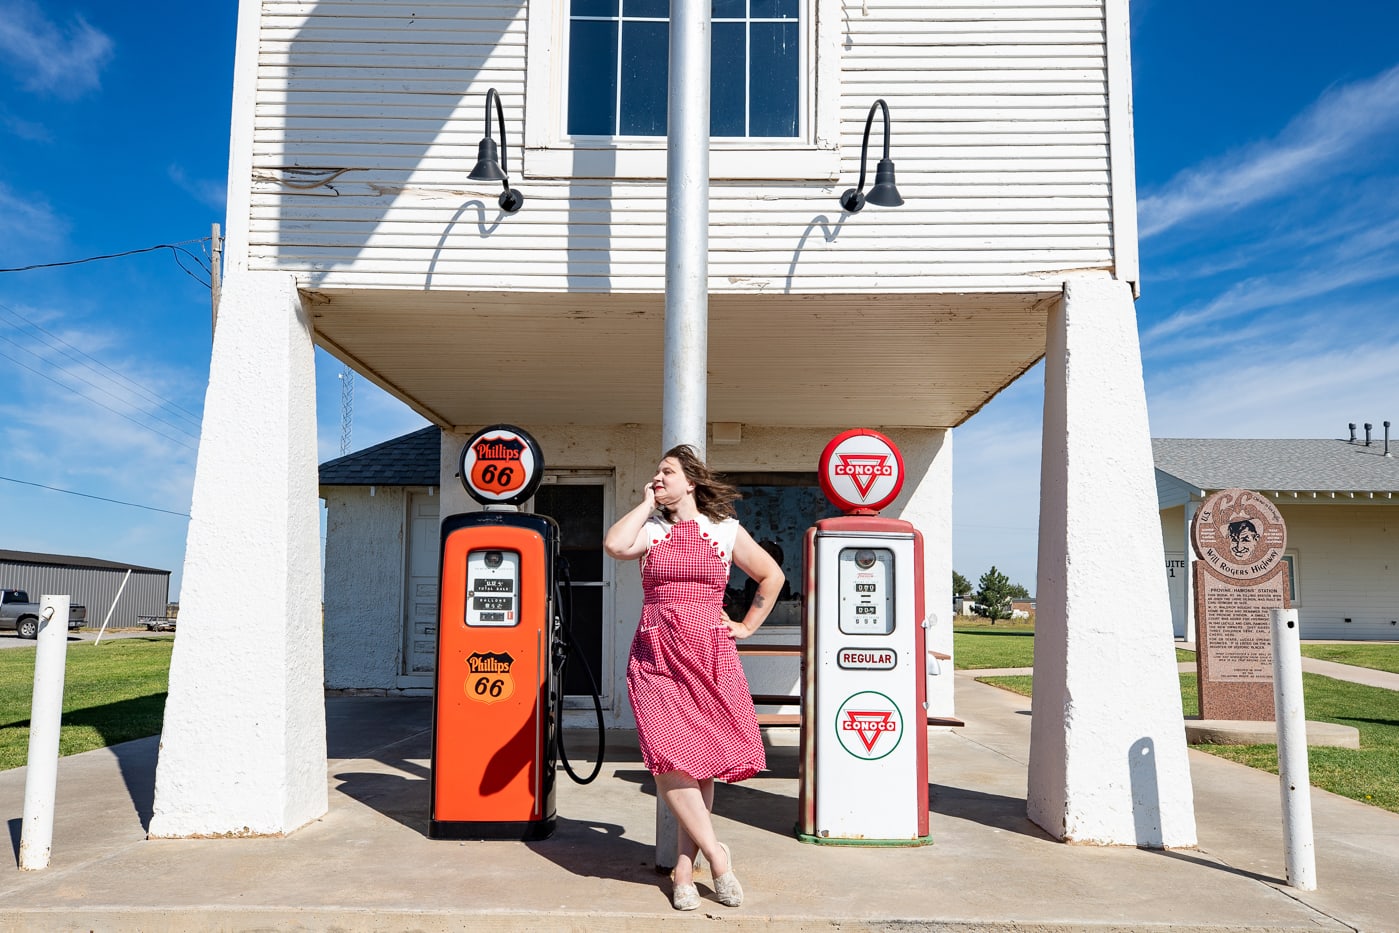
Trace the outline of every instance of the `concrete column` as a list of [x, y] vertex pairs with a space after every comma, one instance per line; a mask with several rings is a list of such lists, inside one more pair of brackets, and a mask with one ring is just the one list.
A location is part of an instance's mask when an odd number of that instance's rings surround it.
[[1167, 847], [1194, 846], [1196, 833], [1166, 579], [1161, 570], [1161, 536], [1135, 314], [1129, 285], [1101, 275], [1070, 278], [1049, 319], [1046, 352], [1033, 710], [1027, 802], [1028, 817], [1052, 834], [1069, 842]]
[[327, 808], [317, 484], [314, 364], [311, 328], [289, 274], [239, 271], [225, 279], [213, 349], [195, 480], [181, 594], [180, 630], [173, 653], [150, 831], [152, 837], [280, 835], [322, 816]]

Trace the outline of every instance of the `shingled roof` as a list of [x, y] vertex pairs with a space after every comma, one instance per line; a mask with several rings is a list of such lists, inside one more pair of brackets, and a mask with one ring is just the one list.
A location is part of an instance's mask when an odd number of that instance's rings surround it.
[[1267, 493], [1280, 492], [1301, 494], [1324, 493], [1395, 496], [1399, 491], [1399, 457], [1385, 455], [1385, 443], [1377, 440], [1366, 446], [1363, 441], [1352, 442], [1336, 439], [1196, 439], [1154, 438], [1152, 442], [1156, 470], [1205, 493], [1228, 488], [1245, 488]]
[[319, 468], [319, 484], [326, 486], [437, 486], [440, 482], [441, 430], [434, 425], [321, 464]]

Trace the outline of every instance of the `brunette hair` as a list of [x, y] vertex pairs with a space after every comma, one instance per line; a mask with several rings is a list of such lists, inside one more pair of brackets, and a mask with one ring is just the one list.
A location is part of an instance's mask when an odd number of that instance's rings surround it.
[[[678, 461], [686, 478], [695, 485], [694, 497], [699, 511], [714, 522], [737, 516], [732, 503], [742, 497], [737, 488], [719, 478], [700, 458], [692, 446], [683, 444], [674, 447], [665, 453], [662, 459], [673, 458]], [[672, 518], [668, 510], [664, 510], [667, 518]]]

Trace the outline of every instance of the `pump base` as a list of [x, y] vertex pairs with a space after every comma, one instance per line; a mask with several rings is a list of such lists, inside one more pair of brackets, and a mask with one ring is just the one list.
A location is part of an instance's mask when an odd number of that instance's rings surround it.
[[442, 839], [484, 841], [537, 841], [552, 837], [556, 827], [556, 818], [544, 820], [518, 821], [448, 821], [430, 820], [428, 834], [431, 839]]
[[819, 845], [840, 846], [889, 847], [916, 847], [930, 845], [934, 842], [932, 835], [906, 839], [835, 838], [804, 833], [798, 831], [794, 834], [800, 842]]

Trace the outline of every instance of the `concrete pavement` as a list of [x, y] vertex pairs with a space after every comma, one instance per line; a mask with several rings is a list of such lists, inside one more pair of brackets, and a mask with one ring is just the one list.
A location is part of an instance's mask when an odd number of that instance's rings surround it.
[[[1049, 838], [1024, 817], [1030, 716], [1026, 699], [973, 681], [982, 671], [955, 674], [960, 728], [929, 733], [933, 846], [907, 849], [853, 849], [803, 845], [791, 835], [796, 815], [796, 750], [787, 742], [773, 746], [768, 774], [717, 792], [716, 826], [731, 848], [749, 899], [739, 910], [719, 906], [701, 874], [702, 909], [681, 915], [668, 908], [669, 883], [652, 869], [654, 814], [651, 782], [628, 735], [615, 735], [600, 779], [582, 788], [561, 776], [558, 791], [559, 828], [554, 838], [536, 843], [440, 841], [426, 838], [430, 709], [426, 699], [347, 697], [328, 699], [330, 810], [324, 817], [286, 838], [147, 840], [157, 739], [147, 739], [62, 759], [52, 865], [40, 873], [0, 867], [0, 930], [652, 930], [659, 924], [722, 924], [729, 930], [1094, 930], [1399, 930], [1399, 816], [1314, 790], [1319, 891], [1301, 892], [1285, 887], [1277, 776], [1190, 751], [1200, 848], [1170, 852], [1064, 845]], [[0, 805], [18, 852], [24, 769], [0, 773]], [[570, 744], [574, 758], [585, 758], [592, 737], [582, 732]]]

